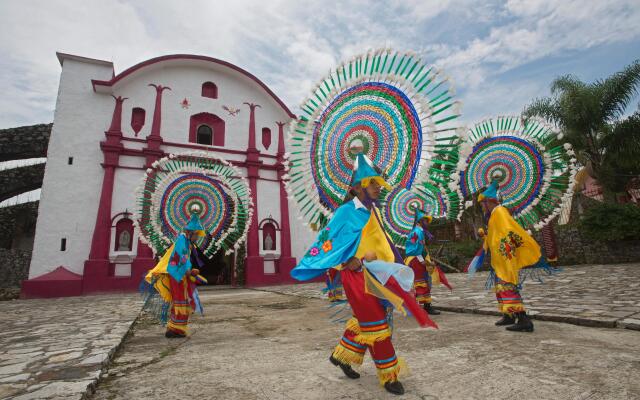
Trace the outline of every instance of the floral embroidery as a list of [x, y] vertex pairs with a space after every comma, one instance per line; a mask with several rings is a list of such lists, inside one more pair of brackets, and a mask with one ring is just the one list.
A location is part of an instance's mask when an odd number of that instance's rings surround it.
[[418, 235], [416, 233], [412, 233], [414, 234], [411, 237], [411, 242], [415, 244], [418, 240]]
[[512, 231], [509, 231], [506, 237], [505, 237], [500, 240], [500, 245], [499, 250], [502, 256], [511, 259], [515, 256], [516, 249], [523, 245], [523, 238]]
[[309, 255], [314, 257], [318, 255], [319, 253], [319, 249], [316, 247], [312, 247], [309, 251]]
[[332, 242], [329, 240], [328, 240], [324, 242], [322, 246], [322, 250], [326, 253], [332, 250]]

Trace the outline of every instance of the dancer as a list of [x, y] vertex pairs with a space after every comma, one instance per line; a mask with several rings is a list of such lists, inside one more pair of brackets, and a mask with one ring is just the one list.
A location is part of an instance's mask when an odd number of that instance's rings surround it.
[[[494, 272], [490, 278], [494, 279], [496, 296], [499, 310], [503, 316], [495, 325], [499, 326], [507, 326], [506, 330], [521, 332], [533, 332], [534, 326], [525, 309], [520, 291], [525, 272], [541, 268], [550, 273], [554, 272], [542, 256], [540, 247], [532, 237], [513, 219], [507, 208], [499, 204], [498, 183], [495, 179], [489, 187], [477, 197], [488, 220], [488, 229], [485, 235], [481, 229], [480, 235], [484, 237], [483, 251], [491, 254], [491, 266]], [[482, 263], [482, 255], [477, 257], [472, 262], [471, 273]]]
[[[332, 267], [337, 269], [348, 302], [354, 315], [347, 323], [345, 332], [330, 358], [330, 362], [341, 368], [347, 378], [356, 379], [361, 376], [351, 366], [362, 364], [364, 355], [368, 348], [375, 363], [380, 384], [389, 392], [398, 395], [405, 393], [400, 379], [406, 369], [403, 359], [397, 357], [391, 339], [391, 329], [384, 304], [389, 303], [402, 310], [405, 306], [422, 326], [436, 326], [419, 306], [409, 291], [413, 277], [410, 270], [401, 264], [402, 260], [382, 226], [375, 204], [381, 193], [381, 188], [389, 186], [369, 159], [358, 153], [351, 182], [351, 194], [355, 197], [338, 207], [327, 227], [322, 230], [315, 243], [290, 274], [297, 280], [307, 280], [319, 276]], [[376, 259], [386, 262], [389, 267], [384, 273], [384, 278], [367, 269], [368, 262]], [[407, 270], [409, 274], [409, 286], [403, 289], [401, 281], [405, 281]]]
[[[205, 237], [205, 231], [202, 225], [198, 214], [194, 212], [182, 233], [179, 234], [174, 243], [165, 253], [156, 266], [146, 274], [145, 281], [147, 290], [145, 304], [161, 321], [166, 322], [166, 329], [165, 338], [183, 338], [187, 336], [189, 316], [196, 311], [203, 313], [196, 288], [196, 282], [206, 283], [205, 279], [199, 275], [200, 271], [197, 267], [204, 265], [194, 243], [198, 237]], [[156, 302], [155, 312], [148, 306]]]
[[412, 230], [406, 237], [405, 247], [406, 251], [405, 265], [411, 267], [414, 272], [414, 288], [416, 299], [430, 315], [438, 315], [441, 313], [432, 306], [431, 290], [434, 283], [441, 283], [451, 290], [452, 288], [443, 272], [440, 268], [430, 257], [427, 246], [427, 242], [432, 240], [433, 236], [428, 230], [428, 226], [432, 220], [432, 216], [428, 215], [423, 210], [415, 209], [415, 215], [414, 226]]

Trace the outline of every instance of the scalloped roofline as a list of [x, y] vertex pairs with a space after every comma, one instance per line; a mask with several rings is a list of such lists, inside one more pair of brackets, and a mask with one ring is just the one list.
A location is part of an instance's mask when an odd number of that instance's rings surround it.
[[[116, 75], [111, 79], [107, 81], [103, 80], [92, 80], [94, 92], [103, 91], [107, 91], [121, 80], [133, 74], [150, 66], [169, 61], [180, 60], [193, 60], [207, 62], [223, 66], [238, 72], [252, 80], [264, 89], [280, 106], [290, 117], [296, 119], [297, 117], [286, 105], [267, 85], [254, 75], [244, 69], [225, 61], [207, 56], [187, 54], [174, 54], [157, 57], [147, 60], [137, 64]], [[64, 58], [78, 59], [80, 61], [96, 63], [102, 65], [109, 65], [114, 66], [111, 62], [64, 54], [65, 53], [57, 53], [61, 63]]]

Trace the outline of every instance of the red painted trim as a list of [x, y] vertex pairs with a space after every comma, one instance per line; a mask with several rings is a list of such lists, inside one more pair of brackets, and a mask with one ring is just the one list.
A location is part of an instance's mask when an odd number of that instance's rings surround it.
[[113, 86], [126, 77], [146, 67], [162, 62], [173, 60], [197, 60], [221, 65], [227, 67], [244, 75], [254, 81], [266, 91], [281, 107], [287, 114], [290, 118], [297, 118], [284, 103], [280, 98], [259, 79], [255, 76], [247, 71], [231, 63], [211, 57], [199, 55], [179, 54], [174, 54], [153, 58], [135, 65], [117, 75], [109, 81], [97, 80], [92, 80], [93, 88], [95, 92], [97, 86], [105, 86], [109, 87]]
[[276, 230], [277, 231], [281, 231], [280, 226], [276, 220], [268, 217], [268, 218], [263, 219], [259, 224], [259, 228], [257, 229], [262, 230], [265, 223], [271, 223], [275, 226]]
[[146, 143], [146, 140], [144, 139], [137, 138], [123, 137], [122, 140], [127, 141], [142, 143]]
[[188, 138], [189, 142], [198, 144], [197, 141], [197, 134], [198, 128], [202, 125], [206, 125], [211, 129], [212, 137], [212, 146], [216, 147], [220, 146], [224, 147], [225, 137], [225, 121], [218, 116], [211, 113], [203, 112], [201, 113], [195, 114], [190, 117], [190, 121], [189, 134]]
[[154, 113], [152, 123], [151, 131], [149, 136], [161, 138], [160, 130], [161, 128], [161, 122], [162, 100], [162, 95], [164, 90], [171, 90], [171, 87], [165, 87], [161, 85], [149, 84], [148, 86], [154, 87], [156, 90], [156, 97], [155, 102]]
[[[247, 151], [229, 149], [225, 148], [220, 148], [213, 146], [208, 146], [199, 144], [191, 143], [185, 143], [171, 142], [163, 141], [163, 145], [197, 150], [202, 150], [213, 151], [230, 154], [247, 155]], [[122, 141], [127, 141], [139, 143], [146, 143], [145, 139], [134, 138], [130, 137], [122, 137]], [[260, 157], [263, 157], [277, 160], [278, 156], [264, 153], [260, 153]], [[139, 151], [136, 149], [124, 149], [127, 151]], [[135, 155], [134, 153], [129, 155]]]
[[131, 219], [132, 218], [128, 218], [133, 215], [132, 213], [128, 212], [120, 212], [112, 217], [111, 222], [111, 227], [115, 227], [115, 225], [113, 224], [116, 218], [122, 215], [125, 215], [125, 218]]
[[[219, 148], [215, 146], [209, 146], [192, 143], [192, 144], [169, 142], [164, 141], [163, 144], [165, 146], [171, 146], [184, 148], [191, 149], [202, 150], [213, 151], [230, 154], [247, 155], [247, 151], [236, 150], [224, 148]], [[260, 153], [260, 156], [266, 158], [277, 159], [277, 156], [268, 154]], [[123, 138], [123, 140], [133, 140], [130, 138]], [[236, 161], [228, 160], [234, 162]]]

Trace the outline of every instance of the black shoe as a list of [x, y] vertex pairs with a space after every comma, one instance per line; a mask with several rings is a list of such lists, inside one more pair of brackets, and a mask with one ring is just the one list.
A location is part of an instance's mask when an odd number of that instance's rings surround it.
[[534, 332], [534, 327], [532, 322], [528, 315], [524, 312], [516, 313], [517, 320], [517, 324], [506, 327], [506, 330], [510, 331], [519, 332]]
[[165, 333], [165, 337], [168, 338], [184, 338], [187, 336], [183, 334], [182, 334], [169, 330], [168, 329]]
[[360, 378], [360, 374], [354, 370], [353, 370], [351, 366], [347, 364], [345, 364], [341, 362], [332, 356], [330, 356], [329, 361], [334, 365], [340, 367], [343, 372], [348, 378], [352, 379], [356, 379]]
[[425, 311], [430, 315], [440, 315], [441, 313], [441, 312], [434, 308], [431, 304], [432, 303], [425, 303], [424, 306], [423, 305]]
[[400, 381], [389, 381], [384, 384], [384, 388], [389, 392], [395, 395], [403, 395], [405, 392], [404, 388]]
[[516, 323], [516, 319], [512, 316], [508, 314], [503, 314], [502, 318], [494, 324], [497, 326], [501, 326], [512, 325]]

